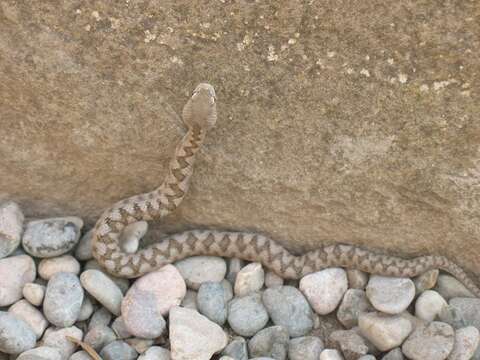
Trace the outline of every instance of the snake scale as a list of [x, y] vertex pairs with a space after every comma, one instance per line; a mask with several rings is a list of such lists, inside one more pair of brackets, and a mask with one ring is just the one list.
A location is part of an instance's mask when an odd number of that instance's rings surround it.
[[255, 233], [218, 231], [214, 230], [198, 230], [188, 231], [168, 236], [160, 242], [132, 254], [123, 250], [121, 246], [120, 235], [127, 225], [135, 222], [162, 218], [176, 209], [186, 195], [193, 170], [196, 154], [201, 147], [208, 130], [215, 125], [217, 116], [215, 91], [211, 85], [203, 83], [197, 86], [183, 110], [183, 120], [188, 129], [186, 134], [177, 146], [169, 165], [169, 171], [163, 183], [154, 191], [134, 196], [117, 203], [103, 213], [96, 224], [93, 233], [93, 255], [102, 266], [110, 273], [120, 277], [135, 278], [173, 262], [194, 255], [212, 255], [226, 257], [235, 257], [250, 261], [258, 261], [283, 278], [298, 279], [307, 274], [329, 267], [343, 267], [386, 276], [413, 277], [432, 269], [441, 269], [453, 275], [467, 287], [475, 296], [480, 297], [480, 289], [459, 266], [443, 256], [422, 256], [411, 259], [406, 259], [376, 253], [356, 246], [341, 244], [325, 246], [298, 256], [292, 254], [279, 244], [265, 236]]

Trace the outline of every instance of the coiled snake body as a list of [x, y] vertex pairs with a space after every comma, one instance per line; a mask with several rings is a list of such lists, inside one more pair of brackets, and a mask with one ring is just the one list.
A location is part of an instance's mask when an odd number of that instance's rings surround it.
[[95, 227], [93, 237], [93, 255], [108, 272], [121, 277], [134, 278], [173, 262], [194, 255], [211, 255], [242, 258], [246, 260], [260, 262], [265, 266], [284, 278], [298, 279], [307, 274], [329, 267], [342, 267], [361, 270], [373, 274], [401, 277], [414, 277], [432, 269], [441, 269], [453, 275], [467, 287], [475, 296], [480, 297], [480, 290], [461, 268], [443, 256], [422, 256], [411, 259], [406, 259], [376, 253], [356, 246], [340, 244], [322, 247], [299, 256], [293, 255], [273, 240], [259, 234], [242, 232], [226, 232], [211, 230], [194, 230], [172, 235], [155, 244], [132, 254], [126, 252], [121, 248], [120, 235], [126, 226], [135, 222], [162, 218], [177, 208], [185, 196], [187, 192], [196, 154], [200, 148], [207, 132], [216, 123], [216, 104], [215, 91], [210, 84], [199, 84], [184, 108], [182, 117], [189, 130], [178, 145], [170, 162], [168, 175], [160, 187], [151, 192], [131, 197], [117, 203], [103, 213]]

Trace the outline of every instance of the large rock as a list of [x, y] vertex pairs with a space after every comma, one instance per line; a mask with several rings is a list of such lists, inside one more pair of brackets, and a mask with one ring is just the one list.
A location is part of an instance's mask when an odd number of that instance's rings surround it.
[[411, 256], [428, 250], [447, 255], [479, 274], [480, 203], [478, 192], [480, 166], [478, 141], [480, 104], [475, 86], [478, 68], [480, 22], [475, 20], [479, 2], [448, 3], [386, 0], [349, 2], [326, 1], [234, 2], [167, 1], [133, 2], [121, 7], [116, 1], [55, 2], [0, 1], [1, 100], [0, 197], [18, 201], [27, 216], [54, 216], [73, 213], [84, 218], [89, 226], [115, 200], [156, 187], [165, 175], [168, 160], [181, 134], [178, 115], [196, 83], [209, 80], [217, 89], [219, 109], [218, 126], [208, 134], [206, 148], [200, 155], [192, 185], [181, 211], [161, 225], [169, 231], [196, 224], [263, 231], [296, 251], [333, 241], [354, 242]]

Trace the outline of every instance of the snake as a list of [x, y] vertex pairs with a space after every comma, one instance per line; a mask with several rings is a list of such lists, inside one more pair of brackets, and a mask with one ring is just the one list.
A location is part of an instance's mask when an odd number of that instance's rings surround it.
[[444, 256], [436, 255], [419, 256], [409, 259], [384, 254], [357, 246], [341, 243], [326, 245], [299, 255], [293, 254], [277, 242], [260, 233], [203, 229], [191, 230], [168, 235], [158, 242], [132, 253], [122, 248], [121, 236], [126, 227], [136, 222], [161, 219], [175, 210], [187, 194], [197, 154], [201, 148], [208, 131], [215, 126], [217, 120], [216, 95], [214, 88], [210, 84], [200, 83], [195, 89], [182, 110], [183, 121], [187, 129], [186, 133], [176, 147], [173, 156], [170, 160], [167, 174], [160, 186], [153, 191], [132, 196], [118, 202], [103, 212], [94, 226], [92, 236], [92, 254], [101, 266], [109, 273], [118, 277], [136, 278], [167, 265], [191, 256], [206, 255], [242, 259], [248, 261], [258, 262], [284, 279], [300, 279], [306, 275], [332, 267], [360, 270], [367, 273], [385, 276], [414, 278], [430, 270], [442, 270], [452, 275], [458, 280], [476, 297], [480, 297], [480, 289], [461, 267]]

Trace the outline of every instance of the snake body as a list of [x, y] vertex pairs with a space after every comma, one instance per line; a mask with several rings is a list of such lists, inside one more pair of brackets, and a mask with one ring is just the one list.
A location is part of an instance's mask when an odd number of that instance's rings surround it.
[[467, 287], [475, 296], [480, 297], [480, 289], [463, 269], [445, 257], [429, 255], [408, 259], [381, 254], [352, 245], [340, 244], [322, 247], [299, 256], [295, 256], [273, 240], [260, 234], [243, 232], [228, 232], [213, 230], [194, 230], [171, 235], [161, 241], [133, 254], [128, 253], [121, 248], [120, 236], [125, 227], [135, 222], [162, 218], [176, 209], [187, 193], [196, 155], [204, 140], [206, 133], [216, 123], [216, 100], [214, 88], [208, 84], [199, 84], [183, 109], [183, 119], [188, 129], [186, 134], [177, 146], [173, 157], [170, 162], [168, 174], [162, 184], [153, 191], [128, 198], [117, 203], [103, 213], [95, 225], [93, 236], [93, 255], [102, 266], [110, 273], [120, 277], [135, 278], [173, 262], [194, 255], [212, 255], [226, 257], [235, 257], [250, 261], [259, 262], [283, 278], [298, 279], [308, 274], [329, 267], [343, 267], [386, 276], [405, 277], [414, 277], [432, 269], [441, 269], [453, 275]]

